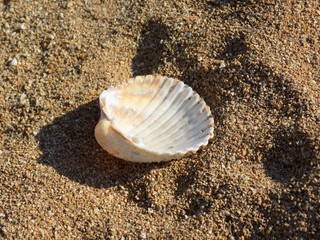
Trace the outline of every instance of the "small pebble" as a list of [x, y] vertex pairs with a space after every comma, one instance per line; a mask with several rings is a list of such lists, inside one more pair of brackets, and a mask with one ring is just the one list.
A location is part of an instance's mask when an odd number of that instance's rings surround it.
[[56, 37], [52, 34], [49, 34], [48, 37], [51, 41], [52, 40]]
[[226, 66], [225, 62], [223, 60], [220, 64], [219, 68], [225, 68]]
[[99, 208], [95, 207], [97, 208], [94, 208], [94, 214], [98, 214], [99, 212]]
[[73, 6], [73, 2], [68, 2], [67, 4], [67, 8], [71, 8]]
[[107, 197], [110, 201], [114, 200], [114, 196], [112, 195], [110, 195]]
[[24, 23], [20, 23], [22, 24], [19, 24], [19, 30], [25, 30], [26, 29], [26, 25]]
[[141, 232], [140, 235], [140, 236], [142, 239], [146, 239], [146, 233], [145, 232]]
[[23, 92], [20, 96], [20, 100], [19, 98], [20, 102], [20, 105], [25, 105], [27, 101], [27, 95], [24, 93]]
[[209, 69], [207, 65], [205, 65], [203, 66], [203, 70], [206, 74], [209, 70]]
[[18, 63], [17, 59], [15, 58], [14, 58], [9, 62], [9, 66], [16, 66]]

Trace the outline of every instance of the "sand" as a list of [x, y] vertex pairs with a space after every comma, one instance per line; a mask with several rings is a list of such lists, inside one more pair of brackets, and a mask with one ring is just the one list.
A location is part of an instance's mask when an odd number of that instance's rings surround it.
[[[104, 0], [80, 1], [35, 1], [5, 0], [0, 2], [0, 124], [0, 239], [320, 239], [320, 231], [320, 4], [318, 0], [276, 1], [272, 0], [250, 1], [215, 0], [153, 1]], [[211, 108], [215, 121], [214, 140], [203, 150], [192, 156], [166, 163], [154, 164], [136, 164], [117, 159], [101, 149], [94, 139], [93, 129], [99, 118], [98, 96], [105, 88], [124, 82], [131, 77], [146, 74], [161, 74], [181, 79], [201, 95]]]

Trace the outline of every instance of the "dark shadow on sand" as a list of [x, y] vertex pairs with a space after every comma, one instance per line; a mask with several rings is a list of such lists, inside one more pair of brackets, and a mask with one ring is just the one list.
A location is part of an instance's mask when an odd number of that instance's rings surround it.
[[275, 132], [273, 142], [273, 147], [266, 152], [264, 165], [266, 170], [267, 174], [273, 178], [273, 179], [282, 183], [288, 183], [293, 180], [297, 181], [301, 180], [304, 176], [309, 174], [313, 169], [315, 165], [316, 161], [316, 155], [313, 143], [307, 135], [299, 130], [296, 125], [290, 128], [286, 128], [282, 126], [280, 126], [279, 130]]
[[208, 5], [214, 7], [226, 6], [227, 5], [232, 6], [247, 5], [251, 3], [250, 0], [207, 0]]
[[164, 167], [171, 163], [149, 164], [141, 164], [126, 162], [109, 154], [100, 147], [97, 143], [94, 136], [94, 128], [99, 118], [100, 112], [98, 105], [98, 101], [94, 100], [74, 110], [54, 119], [52, 123], [42, 128], [36, 137], [40, 143], [39, 145], [42, 155], [38, 160], [39, 163], [53, 167], [60, 174], [75, 182], [97, 188], [107, 188], [117, 186], [123, 186], [128, 190], [129, 200], [134, 202], [139, 206], [146, 209], [154, 205], [148, 195], [147, 189], [149, 185], [148, 175], [150, 170]]
[[158, 20], [152, 20], [147, 22], [143, 27], [141, 32], [137, 52], [135, 56], [132, 61], [132, 68], [134, 76], [140, 75], [155, 74], [158, 72], [158, 68], [163, 64], [163, 59], [165, 51], [165, 47], [164, 43], [169, 37], [168, 33], [167, 26]]

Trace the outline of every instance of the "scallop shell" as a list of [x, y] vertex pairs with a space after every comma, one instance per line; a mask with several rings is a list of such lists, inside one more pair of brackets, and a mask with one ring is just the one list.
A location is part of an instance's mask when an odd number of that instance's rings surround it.
[[99, 100], [101, 111], [101, 117], [95, 129], [95, 136], [97, 141], [103, 148], [116, 157], [129, 161], [136, 162], [154, 162], [167, 161], [173, 159], [179, 159], [189, 153], [194, 153], [201, 147], [205, 147], [208, 143], [209, 139], [213, 137], [213, 119], [209, 108], [196, 92], [195, 92], [181, 81], [169, 77], [147, 75], [149, 76], [139, 76], [132, 79], [125, 85], [117, 87], [111, 87], [100, 95]]

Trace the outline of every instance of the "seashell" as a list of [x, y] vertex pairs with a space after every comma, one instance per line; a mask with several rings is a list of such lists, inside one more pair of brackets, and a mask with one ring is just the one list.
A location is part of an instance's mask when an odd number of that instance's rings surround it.
[[97, 141], [103, 148], [116, 157], [129, 161], [138, 162], [158, 162], [181, 158], [187, 154], [194, 153], [201, 147], [207, 146], [208, 142], [213, 136], [213, 119], [209, 108], [196, 92], [195, 92], [181, 81], [169, 77], [147, 75], [149, 76], [138, 76], [132, 79], [125, 85], [117, 87], [111, 87], [100, 95], [99, 100], [101, 111], [101, 117], [95, 129], [95, 136]]

